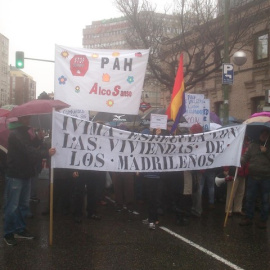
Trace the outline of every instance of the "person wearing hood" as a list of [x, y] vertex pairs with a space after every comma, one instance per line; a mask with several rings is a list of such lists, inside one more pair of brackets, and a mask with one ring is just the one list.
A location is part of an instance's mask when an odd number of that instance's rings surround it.
[[30, 116], [23, 116], [18, 118], [18, 121], [9, 123], [10, 133], [8, 139], [7, 167], [6, 172], [5, 190], [4, 229], [4, 240], [8, 245], [13, 246], [17, 244], [15, 237], [16, 238], [33, 239], [34, 237], [27, 231], [26, 226], [25, 218], [28, 212], [31, 187], [31, 178], [35, 175], [37, 162], [41, 160], [44, 157], [54, 155], [56, 151], [55, 148], [46, 149], [39, 149], [36, 144], [31, 135], [29, 124]]
[[259, 228], [263, 229], [267, 228], [267, 223], [269, 211], [269, 205], [270, 183], [270, 143], [269, 139], [270, 134], [270, 130], [265, 129], [260, 132], [259, 140], [250, 144], [247, 151], [245, 153], [241, 158], [241, 164], [244, 165], [249, 162], [249, 168], [247, 184], [246, 195], [246, 205], [245, 209], [246, 217], [238, 224], [241, 226], [245, 226], [252, 225], [253, 221], [255, 207], [255, 203], [258, 192], [259, 192], [261, 201], [261, 207], [260, 220], [257, 224]]

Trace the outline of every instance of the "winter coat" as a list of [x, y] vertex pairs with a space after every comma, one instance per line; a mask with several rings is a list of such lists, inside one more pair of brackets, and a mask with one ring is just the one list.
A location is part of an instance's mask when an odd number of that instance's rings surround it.
[[37, 148], [37, 140], [32, 140], [28, 132], [29, 128], [30, 127], [22, 126], [11, 131], [9, 135], [8, 142], [7, 164], [7, 168], [6, 175], [7, 177], [23, 179], [28, 179], [36, 175], [36, 168], [39, 161], [41, 163], [42, 158], [48, 156], [48, 151], [42, 150]]
[[265, 153], [261, 152], [260, 147], [260, 143], [256, 142], [250, 144], [247, 151], [243, 155], [241, 159], [241, 164], [247, 164], [249, 161], [248, 174], [256, 178], [269, 178], [270, 181], [270, 150], [269, 145], [265, 146], [267, 147], [267, 151]]

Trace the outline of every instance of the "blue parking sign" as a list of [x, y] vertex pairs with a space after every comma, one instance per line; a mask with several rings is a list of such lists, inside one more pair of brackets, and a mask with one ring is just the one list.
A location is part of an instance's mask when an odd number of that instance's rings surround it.
[[233, 64], [229, 64], [223, 63], [222, 68], [222, 84], [233, 84], [234, 74], [234, 68]]

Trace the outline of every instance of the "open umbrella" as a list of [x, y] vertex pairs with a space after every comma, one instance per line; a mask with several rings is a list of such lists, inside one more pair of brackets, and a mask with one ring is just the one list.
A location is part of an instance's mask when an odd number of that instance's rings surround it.
[[8, 115], [8, 118], [13, 117], [18, 117], [30, 115], [36, 115], [52, 113], [53, 107], [57, 110], [63, 109], [68, 107], [71, 106], [59, 100], [31, 100], [31, 101], [15, 107], [12, 109]]
[[107, 125], [115, 127], [119, 127], [122, 123], [123, 124], [130, 130], [136, 130], [138, 127], [140, 123], [141, 117], [140, 115], [119, 114], [115, 113], [99, 112], [98, 112], [94, 118], [93, 117], [92, 121], [97, 122], [102, 122]]
[[214, 112], [210, 112], [210, 121], [211, 123], [215, 123], [221, 125], [222, 125], [222, 123], [220, 119]]
[[256, 117], [251, 117], [244, 121], [243, 123], [247, 124], [254, 123], [263, 123], [270, 122], [270, 116], [254, 116]]
[[131, 122], [136, 121], [136, 120], [141, 118], [139, 117], [141, 116], [137, 115], [119, 114], [115, 113], [102, 112], [98, 112], [94, 118], [93, 119], [94, 122], [105, 122], [103, 123], [112, 122], [120, 122], [118, 123]]
[[222, 125], [215, 123], [210, 123], [210, 131], [216, 130], [222, 127]]
[[2, 108], [0, 108], [0, 117], [6, 116], [9, 112], [10, 111]]
[[[244, 121], [243, 120], [235, 118], [236, 117], [230, 116], [228, 118], [228, 124], [233, 124], [235, 123], [238, 124], [236, 123], [240, 124]], [[220, 119], [223, 124], [224, 120], [224, 119], [222, 118]]]
[[8, 127], [7, 129], [6, 117], [0, 117], [0, 150], [5, 152], [6, 154], [7, 152], [7, 143], [9, 132]]
[[11, 104], [8, 104], [4, 105], [0, 108], [11, 111], [13, 108], [17, 106], [18, 105]]
[[259, 137], [262, 130], [267, 129], [270, 131], [270, 116], [254, 116], [256, 117], [251, 117], [247, 119], [247, 120], [242, 123], [247, 124], [246, 133], [247, 136], [254, 140], [258, 140]]
[[251, 117], [264, 116], [269, 116], [270, 118], [270, 112], [268, 112], [262, 111], [264, 112], [260, 112], [252, 114]]

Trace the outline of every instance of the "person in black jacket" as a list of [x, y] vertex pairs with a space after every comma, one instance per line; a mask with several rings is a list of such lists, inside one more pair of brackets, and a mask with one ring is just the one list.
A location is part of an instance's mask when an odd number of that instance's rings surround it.
[[7, 244], [12, 246], [17, 244], [15, 237], [16, 238], [32, 239], [34, 238], [26, 229], [25, 217], [26, 217], [29, 207], [29, 203], [31, 187], [31, 179], [35, 174], [35, 170], [37, 162], [41, 161], [42, 157], [51, 156], [56, 152], [55, 148], [46, 149], [37, 148], [35, 142], [31, 137], [31, 132], [29, 132], [29, 126], [30, 116], [22, 116], [24, 117], [19, 117], [17, 122], [13, 122], [9, 124], [9, 128], [11, 131], [9, 135], [8, 142], [7, 165], [6, 173], [5, 192], [4, 226], [4, 240]]
[[246, 193], [245, 211], [246, 217], [238, 224], [241, 226], [248, 226], [253, 224], [254, 213], [255, 207], [255, 202], [258, 194], [260, 194], [261, 203], [262, 205], [261, 207], [260, 220], [257, 225], [261, 229], [267, 229], [267, 222], [269, 214], [270, 184], [270, 145], [269, 141], [270, 137], [270, 129], [265, 129], [260, 132], [259, 140], [251, 143], [248, 148], [246, 152], [242, 155], [241, 160], [241, 166], [249, 163], [247, 184]]

